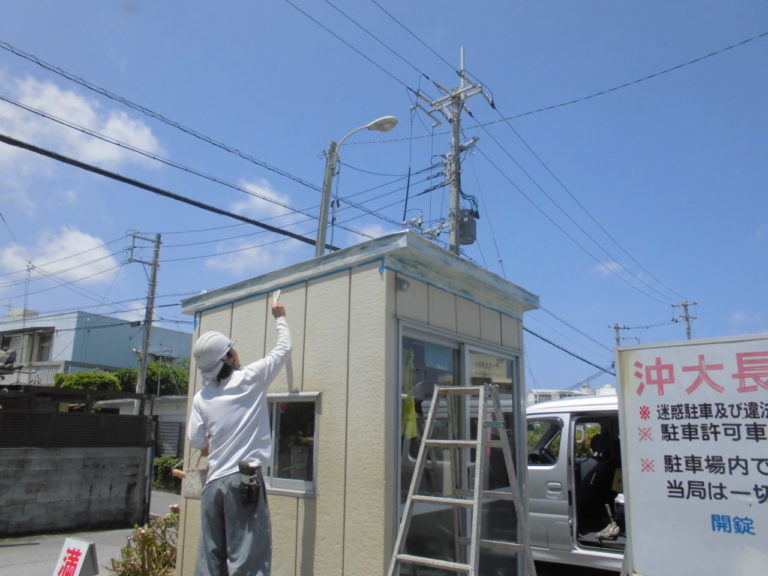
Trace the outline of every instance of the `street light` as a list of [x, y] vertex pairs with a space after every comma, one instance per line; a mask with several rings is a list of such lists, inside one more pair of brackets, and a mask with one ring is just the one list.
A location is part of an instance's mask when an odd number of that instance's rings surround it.
[[315, 256], [318, 257], [323, 255], [325, 251], [325, 242], [328, 219], [328, 214], [330, 206], [332, 182], [339, 156], [338, 152], [344, 142], [356, 133], [366, 129], [372, 131], [387, 132], [393, 129], [397, 125], [398, 121], [394, 116], [384, 116], [353, 130], [343, 137], [339, 142], [331, 141], [328, 146], [320, 212]]

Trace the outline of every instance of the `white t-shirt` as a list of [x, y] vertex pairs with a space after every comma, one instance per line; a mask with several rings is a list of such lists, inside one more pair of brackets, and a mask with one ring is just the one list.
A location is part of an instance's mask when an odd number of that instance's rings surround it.
[[195, 449], [202, 449], [209, 445], [207, 482], [238, 472], [239, 461], [245, 461], [253, 465], [270, 466], [272, 457], [272, 447], [268, 405], [266, 396], [268, 387], [284, 364], [291, 348], [291, 337], [285, 317], [277, 317], [276, 324], [278, 337], [275, 347], [263, 358], [234, 371], [228, 379], [217, 384], [215, 380], [205, 382], [204, 387], [195, 394], [186, 434]]

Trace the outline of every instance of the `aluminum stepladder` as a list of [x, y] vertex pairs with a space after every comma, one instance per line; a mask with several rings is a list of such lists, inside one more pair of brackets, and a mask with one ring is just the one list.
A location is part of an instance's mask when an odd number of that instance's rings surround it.
[[[400, 576], [402, 567], [411, 566], [411, 571], [406, 574], [418, 574], [417, 567], [443, 571], [470, 576], [482, 576], [479, 569], [481, 547], [521, 555], [524, 560], [518, 564], [527, 576], [536, 576], [536, 569], [529, 549], [526, 519], [512, 457], [512, 453], [499, 399], [498, 386], [491, 384], [478, 386], [436, 386], [434, 392], [415, 467], [398, 532], [387, 576]], [[454, 542], [457, 558], [451, 560], [413, 555], [405, 552], [406, 541], [414, 513], [414, 506], [419, 503], [452, 508], [454, 521]], [[467, 481], [472, 489], [462, 488], [458, 475], [453, 477], [450, 496], [418, 494], [427, 460], [434, 462], [434, 451], [449, 449], [452, 455], [465, 450], [466, 459], [453, 458], [452, 472], [461, 469], [455, 463], [468, 461], [470, 450], [475, 452], [475, 475]], [[517, 523], [515, 541], [485, 539], [480, 536], [483, 523], [483, 503], [504, 500], [512, 502]], [[453, 438], [452, 432], [447, 439], [433, 438], [442, 400], [445, 401], [448, 430], [453, 431], [461, 428], [456, 426], [456, 409], [469, 405], [470, 414], [478, 417], [475, 437]], [[487, 490], [491, 449], [501, 449], [509, 485], [505, 490]], [[468, 511], [468, 517], [460, 514], [461, 509]], [[457, 398], [465, 398], [465, 403], [457, 402]]]

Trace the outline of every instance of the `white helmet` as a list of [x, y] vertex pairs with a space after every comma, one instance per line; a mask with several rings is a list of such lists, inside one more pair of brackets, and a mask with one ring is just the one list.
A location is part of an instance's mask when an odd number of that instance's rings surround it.
[[206, 376], [215, 377], [223, 364], [222, 360], [235, 342], [222, 333], [215, 331], [209, 331], [200, 336], [193, 347], [193, 354], [197, 362], [198, 369]]

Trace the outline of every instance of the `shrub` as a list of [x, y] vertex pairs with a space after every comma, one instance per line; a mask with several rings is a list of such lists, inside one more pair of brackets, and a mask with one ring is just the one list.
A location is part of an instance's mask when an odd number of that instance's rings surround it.
[[144, 526], [135, 528], [127, 543], [121, 550], [120, 559], [112, 559], [109, 570], [120, 576], [172, 576], [175, 571], [177, 549], [179, 518], [179, 512], [178, 507], [174, 507], [169, 515], [153, 518]]
[[116, 377], [109, 373], [105, 372], [78, 372], [69, 374], [58, 373], [54, 377], [54, 387], [82, 390], [103, 391], [115, 391], [119, 390], [119, 383]]
[[172, 470], [182, 459], [169, 456], [155, 458], [153, 464], [153, 488], [164, 491], [180, 494], [181, 480], [172, 476]]

